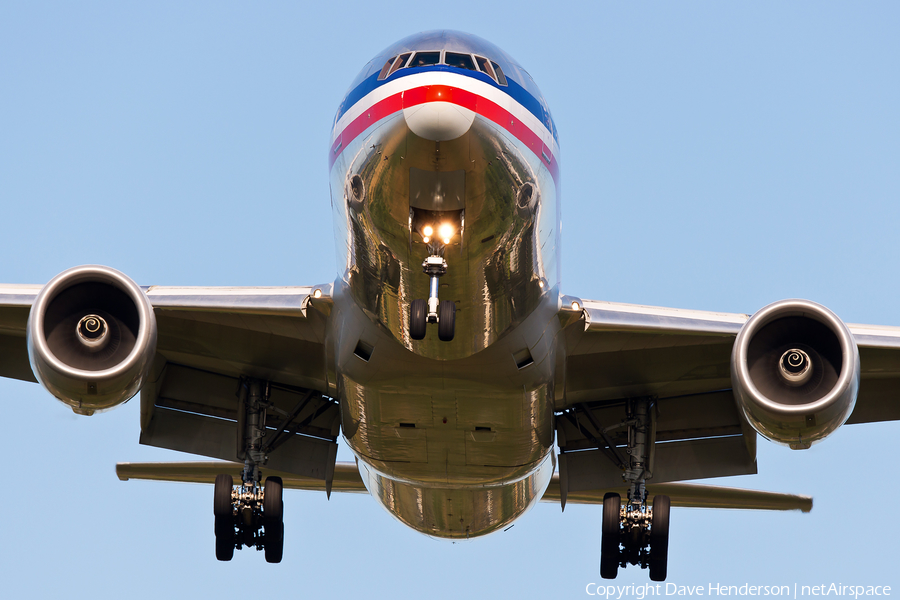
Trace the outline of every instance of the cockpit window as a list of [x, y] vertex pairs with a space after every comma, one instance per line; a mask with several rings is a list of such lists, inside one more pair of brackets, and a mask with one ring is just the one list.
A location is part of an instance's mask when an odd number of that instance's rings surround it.
[[479, 56], [475, 56], [476, 62], [480, 70], [492, 78], [496, 80], [496, 78], [490, 65], [490, 61], [483, 57]]
[[397, 57], [395, 56], [388, 60], [384, 65], [378, 77], [378, 81], [384, 79], [388, 74], [391, 67], [394, 63]]
[[413, 56], [412, 61], [409, 65], [409, 67], [419, 67], [439, 64], [441, 55], [440, 51], [433, 52], [418, 52]]
[[407, 61], [412, 53], [405, 53], [398, 56], [397, 59], [388, 74], [389, 75], [393, 73], [404, 66]]
[[453, 52], [444, 52], [442, 61], [442, 51], [429, 51], [425, 52], [407, 52], [391, 58], [384, 64], [378, 76], [378, 80], [386, 79], [399, 69], [404, 68], [418, 67], [436, 65], [443, 63], [451, 67], [483, 72], [502, 86], [507, 86], [508, 82], [500, 66], [495, 62], [481, 56], [475, 56], [468, 54]]
[[412, 53], [405, 53], [388, 60], [383, 67], [378, 77], [378, 80], [383, 80], [392, 74], [400, 68], [402, 68]]
[[496, 74], [498, 83], [502, 86], [507, 86], [508, 84], [507, 80], [505, 76], [502, 71], [501, 67], [495, 62], [491, 61], [491, 64]]
[[472, 70], [476, 70], [471, 55], [451, 52], [445, 52], [445, 62], [448, 66]]

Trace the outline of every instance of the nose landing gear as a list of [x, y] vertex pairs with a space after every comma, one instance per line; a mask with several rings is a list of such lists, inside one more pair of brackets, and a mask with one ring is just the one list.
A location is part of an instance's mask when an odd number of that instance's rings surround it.
[[415, 340], [424, 339], [428, 323], [438, 323], [438, 336], [441, 341], [452, 341], [455, 333], [455, 317], [456, 307], [454, 302], [448, 300], [440, 301], [438, 296], [439, 278], [446, 274], [448, 266], [446, 261], [440, 253], [434, 249], [431, 255], [426, 258], [422, 265], [424, 273], [430, 277], [429, 296], [427, 301], [419, 299], [413, 300], [410, 306], [410, 320], [409, 329], [410, 337]]

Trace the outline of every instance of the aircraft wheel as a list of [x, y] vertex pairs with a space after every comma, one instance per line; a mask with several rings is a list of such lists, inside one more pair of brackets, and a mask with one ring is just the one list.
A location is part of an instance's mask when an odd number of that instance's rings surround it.
[[426, 301], [422, 299], [417, 299], [412, 301], [410, 305], [409, 322], [409, 333], [411, 338], [415, 340], [420, 340], [424, 339], [426, 333], [427, 317], [427, 308]]
[[600, 576], [605, 579], [616, 579], [620, 556], [620, 517], [621, 497], [614, 493], [608, 493], [604, 496], [603, 507], [603, 515], [601, 536]]
[[233, 513], [231, 496], [233, 484], [233, 479], [232, 475], [220, 474], [216, 476], [214, 490], [214, 515], [217, 517], [231, 517]]
[[667, 576], [667, 558], [669, 530], [670, 498], [665, 495], [658, 495], [653, 498], [652, 508], [653, 512], [651, 521], [650, 540], [650, 553], [649, 568], [651, 580], [660, 582], [665, 580]]
[[216, 542], [215, 547], [217, 560], [222, 561], [229, 561], [233, 558], [235, 547], [235, 537], [233, 520], [231, 516], [215, 516], [215, 536]]
[[282, 562], [284, 541], [284, 527], [283, 523], [271, 524], [267, 523], [266, 525], [264, 553], [265, 551], [265, 558], [268, 563], [278, 563]]
[[264, 545], [266, 561], [270, 563], [280, 563], [283, 555], [284, 532], [283, 519], [283, 483], [280, 477], [269, 477], [265, 479], [263, 512], [265, 532]]
[[456, 310], [455, 303], [448, 300], [440, 302], [439, 313], [438, 333], [440, 341], [452, 341], [455, 333], [455, 314]]
[[263, 515], [267, 522], [270, 520], [281, 522], [283, 519], [283, 483], [281, 477], [266, 477], [264, 491], [264, 496]]

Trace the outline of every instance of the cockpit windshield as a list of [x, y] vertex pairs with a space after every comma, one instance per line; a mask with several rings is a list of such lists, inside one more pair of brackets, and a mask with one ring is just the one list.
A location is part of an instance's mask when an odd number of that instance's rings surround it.
[[400, 69], [438, 65], [445, 65], [451, 67], [484, 73], [501, 86], [508, 86], [507, 80], [498, 64], [484, 57], [465, 53], [445, 51], [425, 51], [412, 53], [408, 52], [391, 58], [385, 62], [378, 76], [378, 80], [384, 80]]
[[476, 70], [473, 60], [471, 55], [451, 52], [445, 52], [445, 62], [448, 66], [472, 70]]
[[413, 57], [412, 61], [409, 66], [412, 67], [419, 67], [439, 64], [441, 61], [441, 52], [438, 51], [434, 52], [417, 52]]

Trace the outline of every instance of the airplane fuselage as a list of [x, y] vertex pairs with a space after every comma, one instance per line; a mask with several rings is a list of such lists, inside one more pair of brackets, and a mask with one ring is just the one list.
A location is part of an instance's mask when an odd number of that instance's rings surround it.
[[[420, 34], [398, 42], [371, 60], [352, 84], [337, 113], [329, 154], [331, 195], [339, 273], [334, 297], [348, 296], [353, 302], [334, 302], [330, 376], [341, 405], [342, 428], [371, 494], [402, 522], [430, 536], [458, 538], [482, 535], [506, 526], [539, 500], [553, 472], [553, 412], [563, 351], [559, 334], [559, 148], [553, 120], [537, 87], [525, 71], [497, 47], [472, 35], [440, 31]], [[448, 264], [447, 274], [440, 278], [439, 296], [457, 305], [454, 340], [441, 342], [433, 326], [422, 341], [409, 336], [410, 302], [429, 296], [429, 282], [421, 263], [437, 246]], [[441, 245], [434, 239], [441, 224], [450, 226], [453, 234]]]

